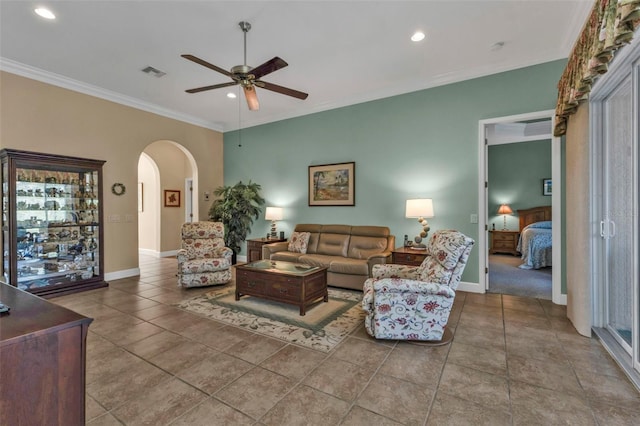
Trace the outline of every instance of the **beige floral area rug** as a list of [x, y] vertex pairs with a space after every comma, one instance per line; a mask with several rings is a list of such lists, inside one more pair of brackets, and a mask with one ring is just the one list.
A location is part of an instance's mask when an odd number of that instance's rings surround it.
[[359, 306], [363, 293], [329, 288], [329, 302], [323, 302], [322, 300], [306, 308], [306, 316], [300, 316], [298, 306], [281, 303], [250, 296], [243, 296], [239, 301], [235, 301], [235, 287], [228, 287], [201, 295], [176, 305], [181, 309], [254, 332], [324, 352], [328, 352], [344, 339], [347, 335], [363, 322], [365, 314]]

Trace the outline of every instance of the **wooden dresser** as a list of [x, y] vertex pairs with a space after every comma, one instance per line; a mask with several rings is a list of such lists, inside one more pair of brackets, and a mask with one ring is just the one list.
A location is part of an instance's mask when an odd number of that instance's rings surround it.
[[85, 384], [86, 338], [88, 327], [93, 320], [9, 285], [0, 282], [0, 301], [11, 308], [9, 313], [0, 315], [0, 425], [49, 425], [72, 426], [85, 424]]
[[519, 231], [508, 231], [490, 230], [491, 237], [490, 254], [501, 253], [508, 253], [513, 255], [518, 256], [517, 246], [519, 238]]

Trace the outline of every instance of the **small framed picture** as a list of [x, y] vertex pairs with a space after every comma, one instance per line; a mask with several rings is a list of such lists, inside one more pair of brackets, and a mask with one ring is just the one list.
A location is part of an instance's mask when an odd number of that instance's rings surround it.
[[178, 190], [164, 190], [164, 207], [180, 207], [180, 191]]
[[543, 179], [543, 195], [547, 196], [551, 196], [552, 194], [552, 179]]

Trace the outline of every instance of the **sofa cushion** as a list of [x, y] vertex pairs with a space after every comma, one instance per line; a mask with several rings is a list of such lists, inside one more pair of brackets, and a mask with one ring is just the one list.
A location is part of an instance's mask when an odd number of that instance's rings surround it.
[[369, 273], [369, 269], [367, 261], [365, 260], [348, 258], [336, 257], [331, 262], [329, 266], [329, 271], [336, 273], [356, 275], [360, 275], [368, 277]]
[[323, 267], [329, 267], [332, 260], [336, 259], [336, 257], [327, 255], [315, 254], [308, 254], [299, 256], [299, 262], [309, 265]]
[[290, 239], [288, 247], [288, 251], [306, 254], [308, 246], [310, 236], [310, 232], [293, 232]]
[[348, 252], [348, 257], [356, 259], [366, 259], [372, 255], [379, 254], [387, 248], [388, 241], [387, 237], [378, 237], [368, 236], [352, 235], [350, 240]]
[[324, 232], [320, 234], [316, 253], [323, 255], [338, 256], [347, 257], [347, 253], [350, 236], [349, 234], [344, 234], [324, 233]]
[[457, 231], [449, 230], [442, 230], [444, 231], [439, 231], [432, 236], [427, 245], [427, 253], [434, 257], [443, 267], [450, 270], [454, 268], [467, 247], [467, 237]]
[[296, 232], [309, 232], [310, 236], [308, 244], [307, 253], [317, 253], [317, 248], [319, 237], [322, 227], [322, 225], [318, 224], [297, 224], [294, 230]]

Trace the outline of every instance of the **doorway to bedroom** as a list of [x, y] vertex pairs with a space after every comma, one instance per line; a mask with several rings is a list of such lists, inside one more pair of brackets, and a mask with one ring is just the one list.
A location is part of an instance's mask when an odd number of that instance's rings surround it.
[[561, 154], [560, 139], [552, 136], [553, 110], [485, 120], [479, 122], [480, 142], [480, 211], [479, 253], [481, 261], [481, 284], [487, 292], [548, 299], [558, 304], [566, 304], [566, 295], [561, 295], [561, 251], [560, 224]]
[[[490, 137], [487, 152], [487, 212], [489, 255], [488, 292], [552, 300], [552, 273], [551, 200], [552, 186], [545, 185], [551, 178], [551, 139], [544, 139], [529, 141], [503, 142], [504, 138]], [[550, 120], [523, 123], [517, 134], [548, 134], [551, 129]], [[536, 129], [525, 130], [525, 126], [537, 126]], [[494, 134], [499, 129], [501, 125], [495, 125]]]

